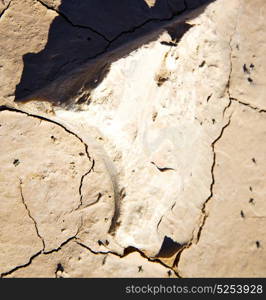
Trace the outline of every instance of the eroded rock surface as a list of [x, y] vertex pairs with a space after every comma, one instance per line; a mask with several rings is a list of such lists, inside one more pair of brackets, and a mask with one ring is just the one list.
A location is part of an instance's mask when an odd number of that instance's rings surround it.
[[[0, 134], [1, 187], [0, 230], [0, 273], [4, 277], [266, 277], [265, 253], [265, 184], [266, 160], [265, 88], [264, 75], [266, 68], [265, 56], [266, 44], [264, 12], [266, 8], [264, 1], [232, 0], [203, 1], [140, 1], [136, 4], [125, 0], [122, 5], [111, 5], [109, 1], [89, 1], [94, 9], [104, 11], [97, 21], [79, 14], [88, 8], [83, 2], [42, 0], [2, 1], [0, 24], [1, 38], [5, 40], [1, 55]], [[27, 102], [16, 101], [15, 95], [27, 95]], [[115, 19], [119, 19], [114, 26], [106, 26]], [[260, 8], [259, 17], [253, 5]], [[69, 41], [62, 33], [68, 32]], [[119, 16], [122, 12], [128, 22]]]

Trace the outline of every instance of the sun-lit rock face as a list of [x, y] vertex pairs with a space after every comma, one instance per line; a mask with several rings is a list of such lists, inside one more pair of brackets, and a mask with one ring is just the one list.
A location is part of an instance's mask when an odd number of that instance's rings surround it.
[[[0, 273], [5, 277], [266, 277], [265, 222], [266, 122], [264, 74], [266, 70], [265, 4], [263, 0], [250, 1], [246, 0], [187, 1], [131, 1], [114, 1], [112, 6], [109, 1], [89, 1], [91, 6], [77, 5], [72, 1], [0, 0], [0, 39], [5, 41], [0, 51], [0, 163]], [[101, 19], [85, 18], [90, 6], [92, 15], [102, 10]], [[252, 5], [260, 8], [260, 16]], [[122, 12], [125, 19], [118, 19]], [[117, 18], [115, 25], [109, 25]]]

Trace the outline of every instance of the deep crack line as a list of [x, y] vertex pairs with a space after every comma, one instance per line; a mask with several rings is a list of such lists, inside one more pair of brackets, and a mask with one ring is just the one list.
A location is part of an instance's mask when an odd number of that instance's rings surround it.
[[6, 7], [5, 7], [0, 15], [0, 20], [2, 18], [5, 13], [9, 8], [12, 1], [13, 0], [10, 0], [10, 1]]
[[1, 273], [0, 277], [3, 278], [9, 275], [10, 275], [16, 271], [20, 269], [25, 268], [31, 264], [34, 259], [38, 257], [38, 256], [42, 254], [42, 250], [38, 252], [32, 256], [30, 258], [28, 262], [22, 265], [17, 266], [9, 271], [2, 273]]
[[208, 219], [208, 214], [206, 210], [207, 206], [207, 205], [209, 202], [213, 197], [213, 189], [215, 184], [215, 180], [214, 171], [216, 164], [216, 157], [215, 146], [216, 144], [222, 137], [226, 128], [230, 125], [231, 121], [231, 116], [229, 116], [229, 119], [225, 126], [223, 126], [219, 136], [213, 141], [211, 147], [212, 147], [213, 157], [213, 161], [212, 165], [211, 170], [212, 181], [210, 187], [210, 194], [208, 198], [205, 201], [202, 207], [202, 220], [198, 230], [197, 237], [195, 244], [196, 244], [199, 242], [201, 235], [203, 229], [206, 222], [207, 217]]
[[65, 241], [57, 248], [50, 251], [44, 252], [43, 253], [43, 249], [32, 256], [30, 258], [28, 262], [22, 265], [17, 266], [14, 268], [6, 272], [0, 274], [0, 278], [3, 278], [21, 269], [28, 267], [32, 263], [34, 259], [41, 255], [48, 255], [55, 252], [59, 252], [63, 247], [64, 246], [73, 240], [76, 239], [76, 236], [73, 236], [71, 237]]
[[241, 101], [235, 98], [231, 97], [230, 99], [235, 102], [241, 105], [243, 105], [259, 113], [266, 113], [266, 109], [261, 109], [257, 107], [252, 105], [249, 103]]
[[48, 255], [55, 252], [59, 252], [62, 248], [64, 246], [70, 242], [71, 241], [77, 239], [77, 237], [76, 237], [78, 233], [77, 234], [69, 238], [65, 241], [58, 247], [49, 251], [43, 252], [44, 255]]
[[83, 204], [83, 197], [82, 190], [83, 184], [85, 177], [91, 173], [93, 171], [94, 171], [95, 162], [94, 158], [92, 161], [92, 165], [89, 171], [88, 171], [83, 175], [82, 175], [80, 183], [79, 190], [80, 202], [78, 206], [75, 210], [77, 210], [81, 208]]
[[23, 184], [22, 179], [19, 179], [20, 184], [19, 184], [21, 199], [23, 204], [27, 211], [29, 217], [33, 222], [36, 230], [37, 236], [41, 239], [43, 246], [42, 252], [45, 248], [45, 243], [43, 238], [40, 234], [38, 228], [36, 220], [32, 217], [31, 213], [26, 203], [23, 193], [22, 186]]

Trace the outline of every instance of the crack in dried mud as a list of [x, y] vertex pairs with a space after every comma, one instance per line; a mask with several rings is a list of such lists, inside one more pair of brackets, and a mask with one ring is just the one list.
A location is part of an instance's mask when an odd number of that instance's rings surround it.
[[247, 102], [244, 102], [235, 98], [231, 97], [230, 99], [235, 102], [241, 105], [243, 105], [253, 110], [258, 113], [266, 113], [266, 109], [262, 109], [257, 107], [258, 106], [254, 106]]
[[95, 165], [95, 160], [91, 158], [91, 157], [88, 150], [88, 145], [75, 133], [71, 131], [59, 122], [46, 118], [42, 116], [29, 113], [28, 112], [7, 106], [0, 106], [0, 112], [5, 110], [19, 113], [27, 115], [27, 116], [39, 119], [42, 121], [45, 121], [56, 124], [62, 128], [68, 133], [75, 136], [80, 142], [84, 145], [86, 154], [90, 162], [91, 160], [92, 164], [92, 165], [89, 170], [84, 174], [81, 177], [79, 188], [80, 202], [78, 207], [79, 209], [82, 205], [82, 201], [83, 197], [82, 193], [82, 189], [84, 178], [93, 171], [93, 169]]
[[25, 268], [29, 266], [33, 261], [33, 260], [41, 255], [48, 255], [55, 252], [59, 252], [63, 247], [73, 240], [76, 239], [79, 232], [79, 228], [76, 234], [76, 235], [69, 238], [60, 245], [59, 247], [46, 252], [42, 250], [38, 251], [37, 253], [30, 257], [29, 261], [26, 263], [22, 265], [17, 266], [10, 270], [6, 272], [0, 274], [0, 278], [3, 278], [9, 275], [11, 275], [15, 272], [23, 268]]
[[9, 8], [12, 1], [13, 0], [10, 0], [10, 1], [6, 7], [5, 7], [0, 15], [0, 20]]
[[216, 164], [216, 157], [215, 146], [216, 144], [222, 137], [226, 128], [230, 125], [231, 121], [231, 115], [227, 123], [222, 129], [219, 136], [213, 141], [211, 147], [212, 147], [213, 157], [213, 163], [211, 168], [211, 172], [212, 180], [210, 188], [210, 194], [209, 196], [204, 203], [202, 209], [202, 220], [198, 230], [197, 237], [195, 244], [197, 244], [199, 241], [201, 236], [202, 230], [206, 222], [207, 217], [208, 219], [208, 214], [206, 210], [207, 205], [209, 202], [213, 197], [213, 189], [215, 184], [215, 180], [214, 171]]
[[45, 242], [43, 238], [40, 234], [39, 232], [37, 223], [35, 219], [33, 218], [31, 213], [26, 203], [23, 193], [22, 187], [23, 183], [21, 178], [20, 180], [20, 184], [19, 184], [21, 199], [23, 204], [27, 211], [29, 217], [33, 222], [36, 230], [37, 236], [41, 239], [43, 246], [42, 252], [43, 250], [44, 252], [45, 246]]
[[79, 188], [80, 202], [77, 208], [75, 209], [77, 210], [81, 208], [83, 204], [83, 197], [82, 190], [83, 184], [85, 177], [89, 175], [93, 170], [94, 172], [95, 161], [96, 160], [92, 159], [92, 165], [89, 171], [88, 171], [83, 175], [82, 175]]

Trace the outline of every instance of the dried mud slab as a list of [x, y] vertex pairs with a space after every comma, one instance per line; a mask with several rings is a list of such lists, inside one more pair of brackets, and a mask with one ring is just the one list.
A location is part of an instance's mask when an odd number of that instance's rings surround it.
[[86, 143], [77, 135], [59, 123], [47, 119], [8, 109], [3, 109], [0, 113], [0, 159], [1, 163], [0, 184], [1, 207], [0, 212], [1, 227], [0, 232], [1, 239], [0, 264], [1, 273], [5, 273], [29, 262], [31, 258], [42, 252], [46, 253], [53, 252], [72, 239], [80, 237], [81, 241], [89, 242], [92, 247], [99, 248], [98, 240], [106, 236], [110, 226], [114, 212], [114, 199], [113, 186], [109, 174], [102, 161], [97, 159], [97, 157]]

